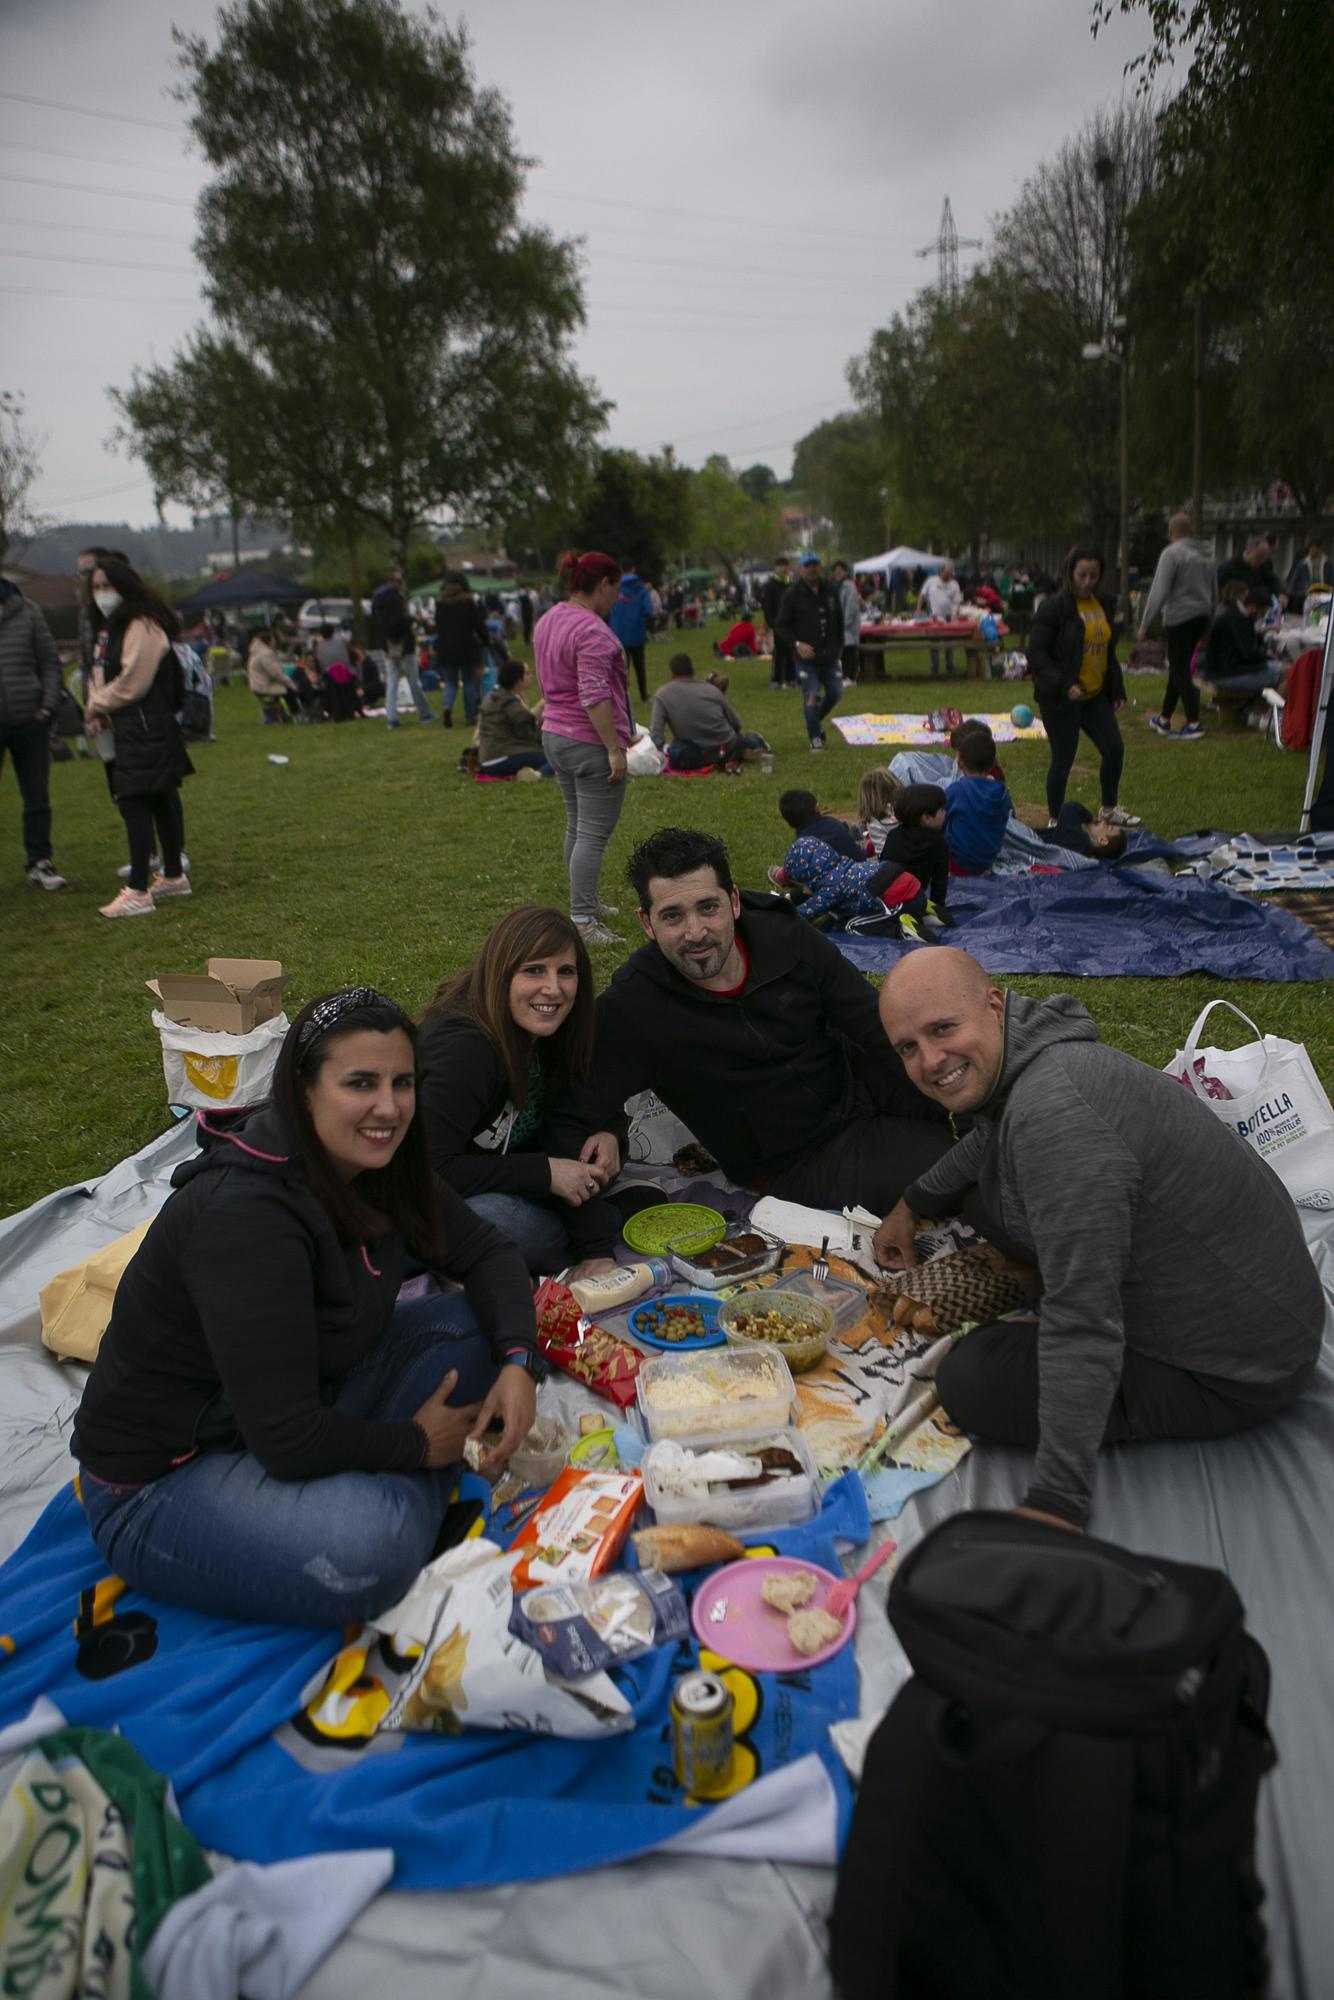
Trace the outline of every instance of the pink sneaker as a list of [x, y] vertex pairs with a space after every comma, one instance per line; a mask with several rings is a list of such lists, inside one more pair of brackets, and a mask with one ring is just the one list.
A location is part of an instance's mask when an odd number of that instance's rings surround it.
[[191, 882], [184, 874], [174, 878], [168, 878], [158, 872], [150, 885], [148, 894], [154, 900], [170, 897], [188, 896], [192, 894]]
[[127, 886], [108, 905], [102, 906], [99, 913], [109, 919], [116, 919], [154, 913], [155, 906], [151, 893], [138, 892]]

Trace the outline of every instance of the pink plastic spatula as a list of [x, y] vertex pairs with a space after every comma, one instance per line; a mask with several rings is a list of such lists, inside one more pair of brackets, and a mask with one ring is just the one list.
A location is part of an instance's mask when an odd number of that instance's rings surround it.
[[841, 1620], [862, 1586], [896, 1551], [897, 1543], [890, 1539], [884, 1543], [861, 1569], [849, 1578], [839, 1581], [828, 1591], [823, 1608], [832, 1617]]

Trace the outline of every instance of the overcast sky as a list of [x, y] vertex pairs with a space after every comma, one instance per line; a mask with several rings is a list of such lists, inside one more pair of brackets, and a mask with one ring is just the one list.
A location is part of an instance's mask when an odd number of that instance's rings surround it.
[[[1086, 0], [626, 0], [614, 7], [577, 0], [480, 0], [468, 15], [478, 77], [508, 94], [521, 147], [538, 160], [526, 197], [529, 214], [586, 242], [588, 323], [577, 357], [613, 404], [609, 442], [648, 451], [670, 442], [692, 464], [718, 449], [742, 466], [762, 459], [786, 476], [796, 439], [847, 404], [845, 362], [936, 270], [913, 251], [935, 237], [944, 195], [950, 194], [960, 235], [982, 237], [1035, 165], [1123, 86], [1124, 64], [1146, 41], [1143, 19], [1117, 23], [1093, 41]], [[126, 383], [134, 365], [166, 360], [200, 315], [191, 277], [192, 198], [202, 179], [166, 90], [173, 72], [171, 24], [211, 32], [213, 0], [0, 0], [0, 385], [25, 397], [32, 429], [46, 437], [38, 505], [60, 519], [152, 519], [151, 487], [133, 463], [109, 450], [108, 385]]]

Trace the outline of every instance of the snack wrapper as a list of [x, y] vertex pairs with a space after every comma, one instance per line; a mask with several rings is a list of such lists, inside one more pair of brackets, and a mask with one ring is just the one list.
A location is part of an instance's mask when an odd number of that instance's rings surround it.
[[584, 1583], [539, 1587], [515, 1599], [510, 1630], [540, 1654], [548, 1669], [566, 1680], [580, 1679], [611, 1664], [633, 1659], [654, 1647], [682, 1637], [689, 1629], [689, 1609], [682, 1589], [658, 1570], [619, 1572]]
[[539, 1347], [548, 1360], [624, 1410], [634, 1404], [641, 1356], [638, 1350], [588, 1320], [572, 1294], [554, 1279], [547, 1279], [537, 1290], [535, 1301]]
[[[424, 1568], [404, 1597], [367, 1627], [326, 1673], [315, 1701], [327, 1726], [340, 1727], [350, 1702], [365, 1716], [368, 1703], [377, 1711], [373, 1733], [400, 1731], [456, 1733], [463, 1728], [501, 1729], [575, 1738], [596, 1738], [629, 1730], [634, 1724], [629, 1702], [606, 1673], [596, 1671], [574, 1688], [548, 1677], [541, 1654], [510, 1630], [514, 1601], [511, 1558], [486, 1539], [470, 1539]], [[363, 1655], [353, 1682], [344, 1669], [351, 1653]]]
[[583, 1582], [609, 1568], [625, 1544], [633, 1519], [644, 1499], [641, 1474], [567, 1467], [558, 1477], [510, 1549], [518, 1561], [513, 1577], [516, 1590], [546, 1583]]

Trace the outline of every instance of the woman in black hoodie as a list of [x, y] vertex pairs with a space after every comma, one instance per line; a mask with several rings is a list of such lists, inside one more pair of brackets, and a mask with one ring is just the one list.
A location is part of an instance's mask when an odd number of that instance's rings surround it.
[[572, 1263], [586, 1276], [608, 1268], [621, 1231], [621, 1216], [598, 1195], [621, 1166], [618, 1143], [609, 1131], [584, 1135], [576, 1159], [551, 1142], [546, 1127], [568, 1086], [587, 1077], [594, 1037], [594, 988], [588, 953], [571, 920], [555, 909], [530, 906], [512, 911], [494, 926], [474, 963], [440, 987], [420, 1023], [421, 1112], [433, 1169], [480, 1215], [513, 1240], [534, 1273], [550, 1273]]
[[[173, 1192], [126, 1270], [74, 1427], [83, 1502], [98, 1549], [114, 1571], [146, 1594], [219, 1616], [310, 1625], [358, 1624], [397, 1601], [433, 1552], [466, 1442], [498, 1417], [504, 1430], [484, 1469], [501, 1466], [532, 1426], [539, 1373], [530, 1285], [514, 1249], [431, 1174], [416, 1104], [415, 1029], [400, 1008], [366, 987], [308, 1004], [285, 1036], [272, 1103], [228, 1121], [200, 1119], [203, 1152], [176, 1171]], [[397, 1304], [409, 1256], [464, 1288]]]
[[488, 637], [484, 611], [472, 593], [467, 575], [461, 572], [446, 574], [436, 606], [436, 663], [444, 691], [443, 726], [452, 727], [452, 708], [462, 679], [465, 723], [472, 725], [476, 718], [479, 678]]

